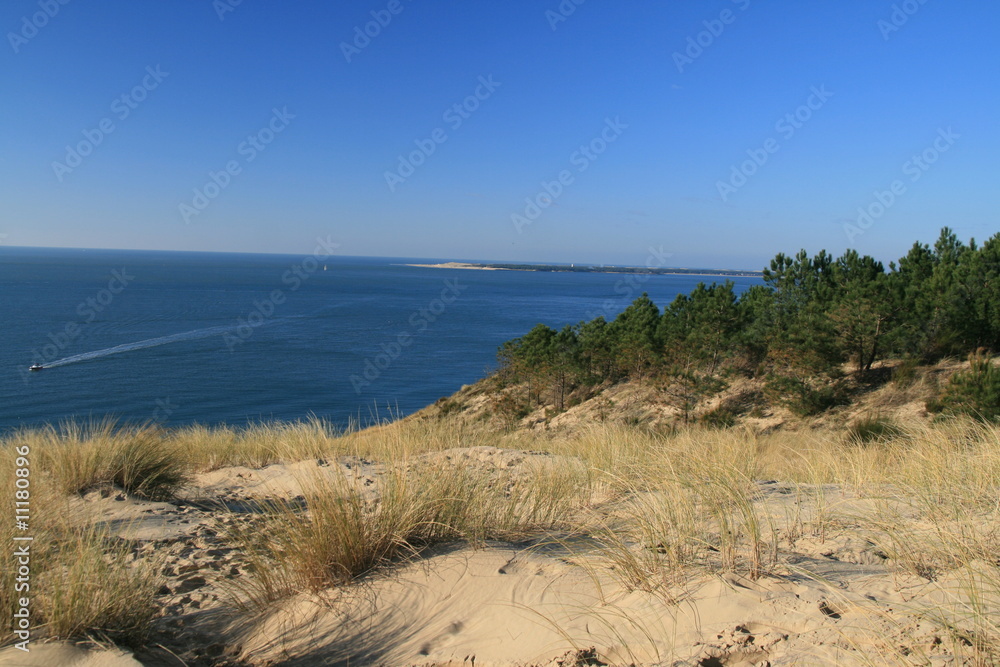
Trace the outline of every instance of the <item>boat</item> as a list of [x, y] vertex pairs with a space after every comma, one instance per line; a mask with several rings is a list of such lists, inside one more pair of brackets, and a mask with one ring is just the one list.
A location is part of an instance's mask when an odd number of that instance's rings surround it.
[[36, 363], [29, 366], [29, 370], [32, 371], [39, 371], [45, 369], [43, 368], [45, 367], [40, 364]]

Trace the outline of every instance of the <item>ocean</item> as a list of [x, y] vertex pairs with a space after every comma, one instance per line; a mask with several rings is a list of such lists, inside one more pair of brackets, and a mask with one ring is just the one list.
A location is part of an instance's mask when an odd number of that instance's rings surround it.
[[[315, 415], [342, 426], [407, 415], [487, 375], [495, 367], [497, 346], [541, 322], [557, 328], [601, 315], [610, 320], [644, 291], [662, 308], [700, 282], [725, 279], [684, 275], [645, 276], [596, 273], [493, 271], [415, 267], [406, 264], [443, 262], [447, 260], [339, 256], [319, 246], [313, 254], [292, 255], [28, 248], [0, 248], [0, 432], [72, 420], [84, 422], [106, 418], [175, 426], [195, 423], [241, 425], [268, 420], [296, 421]], [[761, 281], [749, 277], [733, 278], [740, 290]], [[40, 372], [27, 371], [33, 362], [47, 367]]]

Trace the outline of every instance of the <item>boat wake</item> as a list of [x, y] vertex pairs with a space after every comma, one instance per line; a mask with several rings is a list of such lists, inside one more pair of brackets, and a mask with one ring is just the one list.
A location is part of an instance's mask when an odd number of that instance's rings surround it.
[[154, 347], [178, 342], [210, 337], [232, 331], [236, 328], [232, 325], [201, 329], [128, 343], [104, 349], [79, 354], [52, 361], [45, 364], [45, 368], [57, 367], [130, 351]]
[[[200, 329], [123, 344], [108, 348], [74, 355], [46, 363], [41, 368], [53, 368], [136, 350], [145, 349], [178, 342], [200, 339], [235, 332], [249, 325], [242, 323]], [[294, 320], [314, 318], [325, 310], [341, 307], [347, 304], [339, 304], [321, 309], [315, 313], [294, 315], [269, 319], [249, 327], [253, 329]]]

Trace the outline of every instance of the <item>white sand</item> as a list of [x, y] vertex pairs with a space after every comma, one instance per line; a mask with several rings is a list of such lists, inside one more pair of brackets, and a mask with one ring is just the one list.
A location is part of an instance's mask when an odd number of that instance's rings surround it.
[[[538, 545], [494, 543], [478, 549], [462, 544], [436, 546], [419, 559], [386, 570], [319, 600], [303, 592], [258, 617], [231, 613], [225, 586], [253, 574], [244, 568], [241, 553], [220, 539], [215, 529], [243, 519], [211, 503], [297, 497], [303, 480], [314, 474], [347, 475], [365, 489], [381, 470], [378, 465], [352, 457], [337, 461], [309, 461], [260, 469], [228, 468], [198, 475], [178, 502], [152, 503], [112, 494], [95, 493], [74, 501], [71, 508], [117, 528], [120, 535], [138, 540], [166, 559], [167, 591], [160, 597], [165, 611], [153, 643], [168, 642], [174, 651], [211, 646], [238, 653], [250, 665], [474, 665], [571, 665], [575, 664], [698, 665], [831, 665], [882, 664], [896, 659], [941, 666], [963, 662], [946, 653], [940, 630], [921, 618], [921, 610], [947, 597], [962, 597], [956, 576], [933, 583], [893, 572], [874, 546], [846, 524], [830, 523], [825, 535], [782, 536], [779, 563], [773, 572], [754, 582], [742, 576], [701, 574], [680, 587], [654, 593], [626, 590], [589, 542], [578, 538], [570, 548], [553, 539]], [[847, 517], [870, 510], [874, 500], [856, 497], [836, 486], [790, 489], [778, 483], [762, 483], [759, 507], [784, 526], [803, 492], [826, 498], [827, 511]], [[10, 650], [0, 653], [0, 665], [67, 665], [71, 667], [127, 667], [139, 664], [122, 652], [88, 651], [59, 643], [34, 649], [30, 656]], [[478, 447], [426, 454], [428, 460], [444, 466], [453, 461], [506, 469], [552, 457], [543, 454]], [[1000, 600], [983, 601], [1000, 609]]]

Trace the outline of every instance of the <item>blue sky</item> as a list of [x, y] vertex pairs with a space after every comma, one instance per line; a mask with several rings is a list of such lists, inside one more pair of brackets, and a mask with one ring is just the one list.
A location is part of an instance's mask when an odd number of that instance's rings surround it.
[[[758, 268], [779, 251], [855, 248], [884, 260], [900, 257], [916, 239], [932, 241], [945, 224], [967, 239], [996, 233], [997, 126], [1000, 5], [986, 0], [881, 2], [873, 0], [650, 2], [360, 0], [270, 3], [259, 0], [7, 1], [0, 6], [0, 86], [0, 241], [7, 245], [305, 253], [329, 235], [346, 255], [644, 264], [652, 247], [672, 254], [671, 265]], [[874, 214], [859, 227], [859, 208]]]

